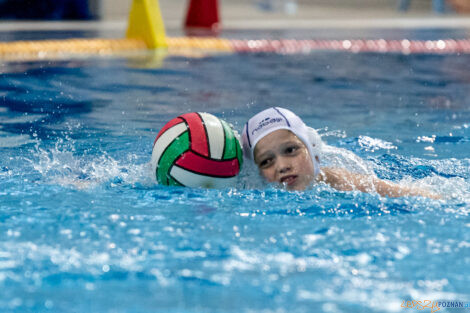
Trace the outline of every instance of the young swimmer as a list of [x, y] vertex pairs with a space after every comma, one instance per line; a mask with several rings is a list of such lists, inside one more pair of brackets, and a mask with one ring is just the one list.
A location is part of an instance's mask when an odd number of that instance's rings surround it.
[[304, 190], [315, 183], [323, 182], [339, 190], [345, 191], [358, 190], [364, 192], [376, 192], [382, 196], [394, 197], [409, 196], [423, 196], [440, 200], [440, 196], [425, 190], [403, 186], [377, 178], [375, 175], [369, 175], [354, 173], [342, 168], [320, 167], [320, 154], [322, 146], [321, 138], [315, 130], [306, 126], [302, 120], [292, 112], [286, 109], [274, 107], [265, 110], [255, 115], [246, 123], [242, 135], [242, 141], [245, 157], [253, 161], [259, 169], [260, 173], [268, 182], [281, 184], [288, 190]]

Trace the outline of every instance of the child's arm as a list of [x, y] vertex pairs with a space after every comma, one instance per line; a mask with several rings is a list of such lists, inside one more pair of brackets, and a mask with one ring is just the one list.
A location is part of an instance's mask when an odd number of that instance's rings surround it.
[[353, 173], [341, 168], [326, 168], [322, 168], [322, 175], [320, 179], [331, 186], [336, 189], [345, 191], [356, 190], [364, 192], [376, 192], [382, 196], [392, 197], [413, 196], [422, 196], [434, 199], [441, 199], [441, 196], [424, 189], [419, 188], [415, 188], [408, 186], [404, 186], [380, 179], [373, 175], [368, 175]]

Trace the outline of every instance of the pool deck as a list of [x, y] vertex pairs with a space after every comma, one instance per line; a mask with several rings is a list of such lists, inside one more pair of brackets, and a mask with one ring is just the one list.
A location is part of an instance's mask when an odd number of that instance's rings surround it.
[[[298, 28], [302, 29], [369, 28], [470, 28], [470, 15], [460, 15], [455, 13], [437, 14], [431, 11], [430, 1], [411, 1], [411, 6], [407, 12], [401, 12], [397, 10], [398, 1], [382, 0], [356, 0], [353, 5], [350, 0], [318, 0], [313, 4], [306, 0], [299, 0], [296, 14], [291, 14], [278, 10], [271, 11], [261, 10], [255, 4], [258, 0], [220, 0], [220, 14], [223, 29], [291, 29]], [[102, 21], [66, 22], [36, 22], [20, 21], [16, 22], [2, 21], [0, 25], [0, 31], [31, 30], [82, 30], [125, 31], [127, 24], [127, 15], [131, 1], [113, 0], [103, 0], [100, 11]], [[159, 0], [165, 25], [169, 31], [181, 29], [185, 15], [187, 5], [185, 0]]]

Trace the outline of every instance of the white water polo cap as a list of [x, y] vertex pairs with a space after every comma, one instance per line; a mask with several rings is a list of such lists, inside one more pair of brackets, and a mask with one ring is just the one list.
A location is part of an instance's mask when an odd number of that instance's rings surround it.
[[254, 150], [257, 143], [265, 136], [277, 130], [284, 129], [288, 130], [295, 134], [306, 146], [311, 157], [314, 168], [314, 175], [317, 176], [320, 171], [320, 167], [319, 162], [322, 143], [321, 139], [316, 130], [305, 125], [305, 123], [295, 114], [289, 110], [277, 107], [272, 107], [261, 112], [252, 117], [245, 125], [242, 135], [242, 139], [243, 149], [245, 157], [254, 161]]

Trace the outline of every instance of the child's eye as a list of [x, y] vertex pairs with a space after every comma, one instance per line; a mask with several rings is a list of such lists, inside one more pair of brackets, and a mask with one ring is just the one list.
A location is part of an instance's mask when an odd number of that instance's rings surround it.
[[266, 168], [270, 166], [273, 162], [273, 158], [268, 158], [261, 160], [261, 162], [259, 163], [259, 167], [262, 168]]
[[289, 146], [285, 149], [285, 153], [288, 154], [292, 154], [296, 152], [299, 148], [300, 147], [293, 145], [295, 146]]

